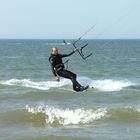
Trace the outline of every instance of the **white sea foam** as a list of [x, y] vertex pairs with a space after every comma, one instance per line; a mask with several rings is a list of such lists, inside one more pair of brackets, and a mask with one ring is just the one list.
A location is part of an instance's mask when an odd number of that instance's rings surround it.
[[125, 109], [131, 109], [132, 110], [140, 113], [140, 106], [134, 107], [136, 106], [126, 106]]
[[[21, 80], [17, 79], [12, 79], [5, 81], [0, 81], [0, 84], [7, 85], [15, 86], [19, 86], [33, 88], [43, 90], [49, 90], [51, 88], [62, 87], [66, 85], [70, 85], [71, 87], [71, 81], [66, 79], [64, 79], [62, 78], [60, 82], [54, 81], [46, 81], [38, 82], [32, 81], [29, 79], [25, 79]], [[135, 84], [133, 83], [128, 81], [116, 80], [109, 79], [101, 80], [93, 80], [86, 77], [79, 77], [78, 80], [82, 85], [90, 85], [90, 87], [94, 87], [94, 88], [99, 90], [102, 91], [117, 91], [121, 90], [126, 87], [133, 85]]]
[[62, 125], [66, 125], [75, 124], [73, 125], [80, 124], [87, 124], [99, 119], [103, 118], [107, 114], [107, 110], [103, 108], [97, 109], [98, 110], [89, 109], [87, 110], [83, 108], [75, 109], [74, 110], [72, 109], [66, 108], [68, 109], [63, 109], [54, 107], [46, 106], [42, 106], [30, 107], [29, 105], [25, 105], [27, 106], [25, 107], [27, 111], [34, 114], [41, 113], [42, 113], [46, 115], [46, 124], [52, 124], [56, 122]]
[[99, 80], [93, 80], [89, 78], [85, 77], [80, 77], [79, 80], [80, 81], [83, 83], [81, 84], [88, 85], [91, 87], [93, 87], [99, 90], [104, 91], [119, 91], [126, 87], [133, 85], [135, 84], [133, 83], [128, 81], [118, 80], [107, 79]]
[[6, 85], [17, 86], [27, 87], [43, 90], [47, 90], [53, 87], [59, 87], [63, 86], [70, 83], [69, 82], [68, 80], [62, 79], [61, 82], [53, 81], [39, 82], [34, 82], [29, 79], [17, 80], [19, 79], [10, 79], [12, 80], [2, 81], [1, 80], [0, 84]]
[[105, 91], [119, 91], [126, 87], [130, 86], [131, 85], [133, 84], [130, 82], [121, 81], [109, 80], [96, 80], [98, 81], [94, 81], [89, 85], [92, 86], [100, 90]]

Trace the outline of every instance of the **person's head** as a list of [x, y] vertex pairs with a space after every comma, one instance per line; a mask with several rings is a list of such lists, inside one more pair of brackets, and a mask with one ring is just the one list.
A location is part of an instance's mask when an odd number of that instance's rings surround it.
[[58, 54], [58, 49], [55, 47], [51, 49], [51, 54], [56, 55]]

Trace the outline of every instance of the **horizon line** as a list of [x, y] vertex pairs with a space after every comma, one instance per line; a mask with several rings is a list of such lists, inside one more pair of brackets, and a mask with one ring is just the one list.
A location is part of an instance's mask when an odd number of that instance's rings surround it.
[[[0, 38], [0, 40], [76, 40], [79, 38]], [[95, 39], [91, 38], [84, 38], [80, 40], [140, 40], [140, 38], [93, 38]]]

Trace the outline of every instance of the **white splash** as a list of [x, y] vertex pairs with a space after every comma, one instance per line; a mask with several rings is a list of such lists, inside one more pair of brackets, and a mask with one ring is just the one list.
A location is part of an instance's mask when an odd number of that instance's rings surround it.
[[0, 81], [0, 84], [6, 85], [17, 86], [27, 87], [43, 90], [48, 90], [53, 87], [61, 87], [67, 84], [69, 84], [69, 81], [64, 79], [63, 78], [60, 82], [54, 81], [39, 82], [34, 82], [29, 79], [17, 80], [19, 79], [12, 79], [10, 80], [4, 81]]
[[140, 113], [140, 106], [135, 107], [137, 106], [126, 106], [125, 109], [131, 109], [132, 110]]
[[66, 125], [75, 124], [73, 125], [80, 124], [87, 124], [93, 122], [95, 120], [101, 119], [101, 118], [105, 117], [106, 113], [107, 115], [107, 110], [103, 108], [97, 109], [98, 110], [89, 109], [87, 110], [83, 108], [75, 109], [74, 110], [67, 108], [69, 109], [54, 108], [56, 107], [45, 106], [29, 107], [29, 105], [25, 105], [27, 106], [25, 107], [27, 111], [34, 114], [41, 113], [42, 113], [46, 115], [46, 123], [49, 124], [54, 124], [52, 123], [57, 122], [62, 125]]
[[107, 79], [109, 80], [98, 80], [91, 82], [90, 86], [92, 86], [100, 90], [105, 91], [119, 91], [126, 87], [130, 86], [131, 85], [133, 84], [131, 82], [123, 81], [118, 81]]
[[119, 91], [126, 87], [133, 85], [136, 85], [133, 83], [128, 81], [118, 80], [107, 79], [99, 80], [93, 80], [89, 78], [85, 77], [79, 77], [78, 79], [80, 82], [81, 83], [84, 85], [89, 85], [90, 87], [94, 87], [96, 89], [103, 91]]
[[[12, 79], [5, 81], [0, 81], [0, 84], [4, 85], [17, 86], [33, 88], [41, 90], [49, 90], [51, 88], [55, 88], [62, 87], [66, 85], [70, 85], [71, 87], [71, 81], [67, 79], [63, 79], [63, 77], [60, 82], [54, 81], [46, 81], [36, 82], [32, 81], [29, 79], [21, 79], [23, 80], [16, 79]], [[136, 85], [133, 83], [128, 81], [118, 80], [107, 79], [103, 80], [93, 80], [89, 78], [85, 77], [78, 77], [78, 80], [81, 85], [89, 85], [90, 87], [94, 87], [94, 88], [99, 90], [102, 91], [119, 91], [126, 87], [133, 85]]]

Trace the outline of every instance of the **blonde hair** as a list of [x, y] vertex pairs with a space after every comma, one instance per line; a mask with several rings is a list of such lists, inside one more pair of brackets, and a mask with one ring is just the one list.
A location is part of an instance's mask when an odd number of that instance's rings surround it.
[[54, 47], [50, 49], [52, 50], [50, 51], [57, 50], [58, 52], [58, 48]]

